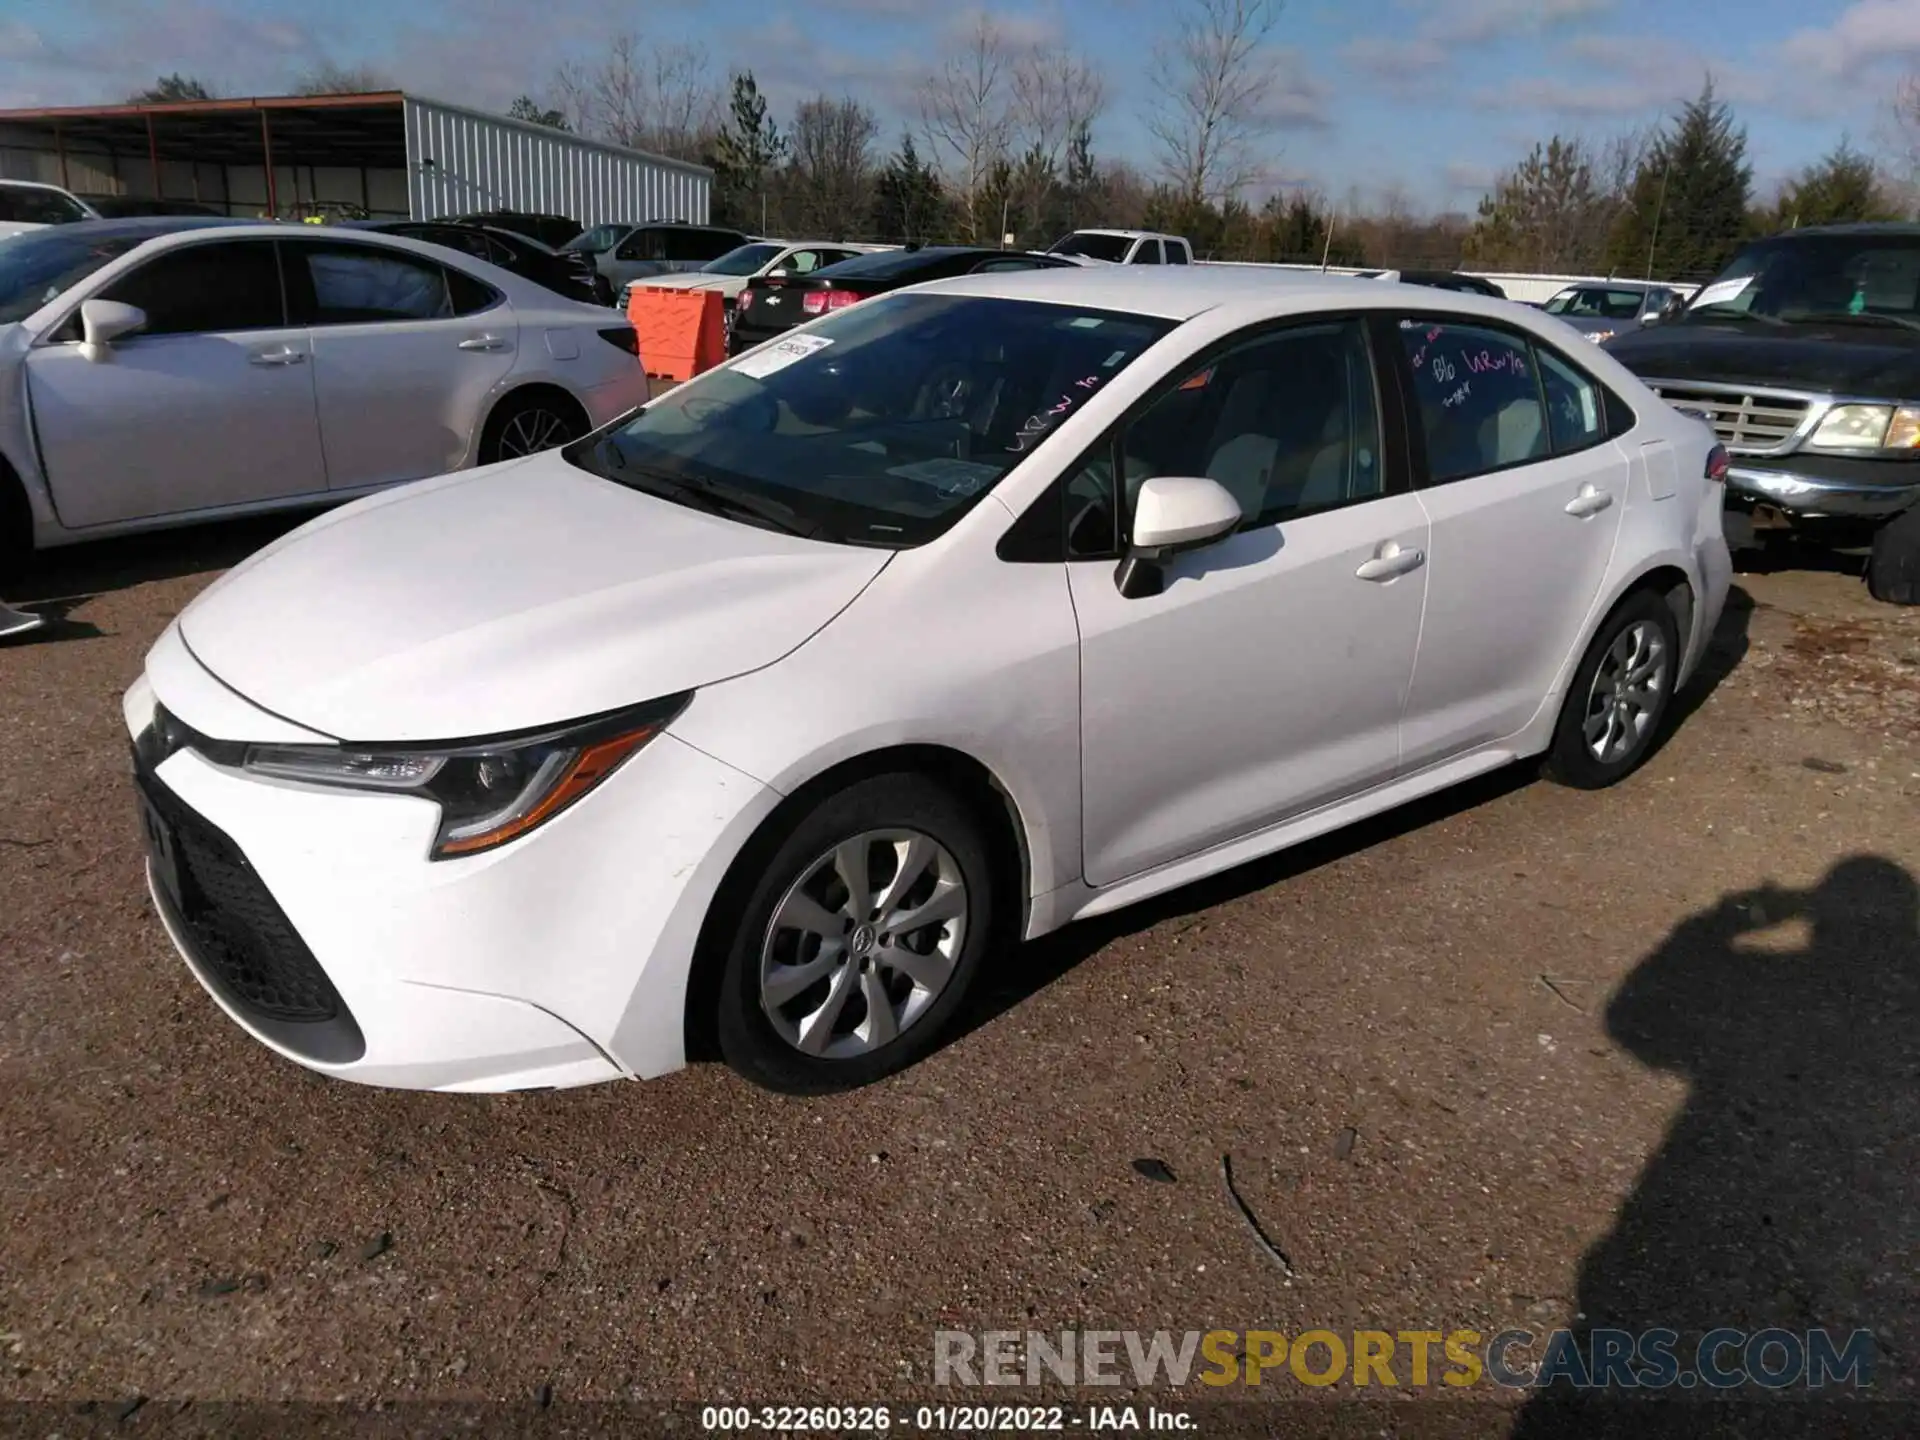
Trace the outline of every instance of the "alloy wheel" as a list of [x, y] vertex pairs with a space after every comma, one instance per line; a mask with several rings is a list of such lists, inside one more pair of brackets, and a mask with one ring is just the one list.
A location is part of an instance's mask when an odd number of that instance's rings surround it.
[[508, 420], [501, 432], [500, 451], [502, 459], [520, 458], [563, 444], [570, 438], [570, 428], [565, 417], [547, 409], [535, 407], [519, 411]]
[[969, 910], [967, 885], [954, 856], [933, 837], [911, 828], [868, 831], [845, 840], [807, 866], [775, 908], [761, 949], [760, 1004], [779, 1036], [804, 1055], [830, 1059], [852, 1059], [884, 1046], [921, 1020], [948, 985], [962, 952]]
[[1601, 764], [1613, 765], [1627, 758], [1645, 743], [1659, 715], [1669, 683], [1668, 645], [1658, 626], [1647, 620], [1638, 620], [1624, 628], [1609, 647], [1593, 677], [1582, 732], [1589, 751]]

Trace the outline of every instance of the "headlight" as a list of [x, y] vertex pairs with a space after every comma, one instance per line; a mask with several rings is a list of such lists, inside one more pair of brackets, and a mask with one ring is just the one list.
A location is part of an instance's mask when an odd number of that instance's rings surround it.
[[1611, 330], [1602, 330], [1604, 331], [1587, 332], [1587, 338], [1592, 342], [1598, 344], [1610, 339], [1618, 332]]
[[1920, 449], [1920, 406], [1896, 406], [1876, 404], [1847, 404], [1836, 406], [1829, 410], [1807, 443], [1811, 448], [1913, 450]]
[[542, 732], [445, 747], [325, 746], [250, 746], [242, 765], [256, 774], [342, 788], [416, 795], [438, 803], [442, 817], [429, 859], [459, 857], [491, 849], [525, 834], [577, 801], [670, 723], [691, 696], [683, 695]]

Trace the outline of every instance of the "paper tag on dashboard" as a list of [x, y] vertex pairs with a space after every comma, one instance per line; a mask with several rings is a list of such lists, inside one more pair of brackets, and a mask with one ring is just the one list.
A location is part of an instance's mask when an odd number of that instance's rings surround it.
[[1747, 276], [1718, 282], [1706, 286], [1696, 295], [1689, 308], [1698, 308], [1702, 306], [1729, 301], [1739, 296], [1749, 287], [1755, 277]]
[[731, 368], [736, 372], [754, 378], [763, 378], [789, 366], [833, 344], [832, 338], [813, 335], [797, 335], [780, 340], [755, 353], [735, 361]]

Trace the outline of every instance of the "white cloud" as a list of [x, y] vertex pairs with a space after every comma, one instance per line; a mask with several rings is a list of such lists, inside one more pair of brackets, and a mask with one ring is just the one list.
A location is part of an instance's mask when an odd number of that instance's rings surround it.
[[1855, 0], [1829, 26], [1798, 30], [1780, 45], [1780, 58], [1796, 71], [1810, 70], [1825, 78], [1845, 80], [1857, 77], [1862, 70], [1885, 63], [1920, 59], [1920, 0]]

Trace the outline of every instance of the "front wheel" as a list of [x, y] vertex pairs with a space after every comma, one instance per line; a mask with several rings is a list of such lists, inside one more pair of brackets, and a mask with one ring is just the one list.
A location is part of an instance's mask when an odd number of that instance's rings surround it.
[[1598, 789], [1614, 784], [1638, 768], [1650, 752], [1670, 708], [1679, 670], [1679, 641], [1673, 615], [1664, 601], [1649, 590], [1628, 596], [1602, 624], [1575, 673], [1547, 757], [1547, 771], [1557, 781], [1575, 788]]
[[1867, 572], [1869, 592], [1877, 600], [1898, 605], [1920, 605], [1920, 503], [1916, 503], [1876, 532]]
[[716, 1027], [721, 1054], [744, 1077], [771, 1090], [795, 1094], [823, 1093], [865, 1085], [906, 1067], [930, 1052], [963, 1002], [994, 935], [994, 870], [981, 825], [972, 810], [944, 788], [917, 774], [892, 774], [869, 778], [825, 799], [797, 823], [744, 889], [747, 897], [726, 945]]

